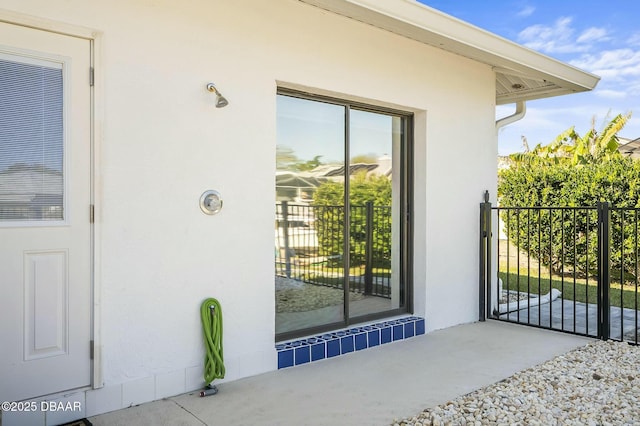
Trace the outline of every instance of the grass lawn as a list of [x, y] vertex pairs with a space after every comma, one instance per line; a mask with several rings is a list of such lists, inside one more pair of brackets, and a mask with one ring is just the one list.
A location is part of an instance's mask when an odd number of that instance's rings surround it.
[[[597, 283], [595, 277], [588, 280], [581, 278], [565, 277], [553, 276], [539, 277], [536, 270], [527, 275], [527, 270], [520, 270], [520, 276], [515, 270], [507, 271], [505, 266], [500, 265], [499, 278], [501, 278], [503, 283], [503, 290], [510, 290], [524, 292], [528, 292], [534, 294], [545, 294], [550, 291], [550, 287], [558, 289], [562, 292], [562, 298], [587, 303], [597, 303]], [[636, 291], [636, 285], [626, 285], [621, 289], [620, 284], [612, 283], [609, 290], [609, 298], [611, 306], [622, 306], [626, 308], [637, 309], [640, 305], [640, 297]]]

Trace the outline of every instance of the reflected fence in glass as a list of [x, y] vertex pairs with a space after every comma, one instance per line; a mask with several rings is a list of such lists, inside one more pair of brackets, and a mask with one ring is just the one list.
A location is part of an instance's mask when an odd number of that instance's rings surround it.
[[[276, 204], [275, 245], [275, 266], [276, 276], [289, 278], [309, 284], [343, 289], [344, 283], [344, 261], [343, 256], [344, 236], [344, 206], [319, 206], [291, 204], [285, 201]], [[362, 206], [350, 206], [350, 245], [349, 292], [391, 299], [391, 206], [374, 206], [371, 201]]]

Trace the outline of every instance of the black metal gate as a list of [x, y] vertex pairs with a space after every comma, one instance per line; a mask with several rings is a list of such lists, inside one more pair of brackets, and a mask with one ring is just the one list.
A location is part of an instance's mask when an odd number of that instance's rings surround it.
[[480, 207], [479, 320], [490, 318], [575, 334], [638, 344], [639, 305], [639, 254], [638, 227], [640, 223], [640, 208], [614, 207], [604, 202], [585, 207], [494, 207], [488, 202], [488, 193]]

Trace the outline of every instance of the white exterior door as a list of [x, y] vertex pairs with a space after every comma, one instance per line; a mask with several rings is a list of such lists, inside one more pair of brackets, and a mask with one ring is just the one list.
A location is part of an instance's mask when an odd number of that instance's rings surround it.
[[90, 385], [91, 370], [90, 349], [91, 332], [92, 246], [89, 211], [91, 199], [91, 133], [90, 44], [88, 40], [0, 22], [0, 401], [22, 400]]

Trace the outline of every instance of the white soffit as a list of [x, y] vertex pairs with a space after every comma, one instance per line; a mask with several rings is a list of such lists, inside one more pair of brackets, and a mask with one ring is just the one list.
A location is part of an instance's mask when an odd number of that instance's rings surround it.
[[300, 1], [438, 48], [492, 66], [496, 73], [496, 104], [504, 104], [519, 101], [536, 99], [592, 90], [599, 81], [599, 77], [510, 41], [458, 19], [421, 4], [414, 0], [300, 0]]

